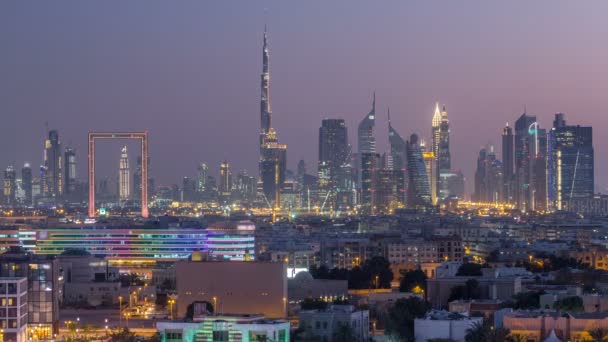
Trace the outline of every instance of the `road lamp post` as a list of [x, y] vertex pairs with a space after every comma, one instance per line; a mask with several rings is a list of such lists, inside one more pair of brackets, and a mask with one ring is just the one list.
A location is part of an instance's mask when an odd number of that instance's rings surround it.
[[122, 303], [123, 297], [121, 296], [118, 297], [119, 301], [119, 326], [122, 326]]
[[169, 298], [168, 303], [170, 307], [170, 319], [173, 320], [173, 305], [175, 302], [175, 300], [174, 299], [170, 299]]

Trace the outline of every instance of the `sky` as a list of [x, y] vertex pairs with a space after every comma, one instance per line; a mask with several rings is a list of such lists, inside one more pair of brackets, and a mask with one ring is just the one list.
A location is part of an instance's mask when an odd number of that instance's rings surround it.
[[[608, 121], [606, 97], [608, 93], [608, 28], [605, 19], [607, 1], [407, 1], [360, 1], [356, 0], [264, 1], [57, 1], [2, 1], [0, 5], [0, 170], [11, 164], [19, 168], [27, 161], [37, 166], [42, 160], [46, 127], [59, 130], [63, 145], [77, 149], [80, 178], [85, 178], [87, 131], [149, 131], [151, 173], [162, 186], [180, 182], [183, 176], [195, 177], [197, 164], [205, 161], [216, 175], [221, 161], [227, 159], [235, 171], [242, 169], [257, 174], [261, 59], [264, 24], [268, 27], [270, 48], [271, 106], [280, 141], [288, 145], [288, 167], [294, 169], [300, 158], [306, 160], [309, 173], [316, 172], [318, 129], [323, 118], [345, 118], [351, 143], [356, 146], [356, 126], [371, 107], [372, 92], [377, 96], [376, 138], [379, 152], [387, 151], [387, 110], [390, 106], [393, 125], [405, 138], [414, 132], [429, 140], [434, 102], [446, 104], [451, 126], [452, 167], [463, 170], [470, 190], [479, 149], [494, 143], [500, 159], [500, 133], [506, 122], [513, 123], [526, 107], [529, 114], [537, 116], [542, 127], [550, 127], [555, 112], [564, 112], [569, 123], [594, 126], [596, 191], [605, 192], [608, 185], [607, 167]], [[97, 153], [98, 175], [117, 176], [121, 142], [109, 142]], [[134, 165], [136, 144], [129, 142]]]

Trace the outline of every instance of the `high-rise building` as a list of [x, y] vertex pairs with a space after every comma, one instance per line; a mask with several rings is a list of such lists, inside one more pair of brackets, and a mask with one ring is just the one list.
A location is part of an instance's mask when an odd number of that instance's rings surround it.
[[529, 116], [525, 111], [515, 123], [515, 140], [514, 145], [515, 149], [516, 181], [516, 187], [515, 194], [516, 196], [517, 208], [523, 211], [545, 210], [547, 207], [547, 180], [546, 176], [547, 150], [547, 137], [546, 130], [540, 128], [535, 116]]
[[184, 201], [194, 201], [196, 198], [196, 182], [192, 179], [189, 177], [183, 177], [182, 184], [182, 196], [181, 200]]
[[27, 206], [31, 206], [33, 203], [33, 187], [32, 170], [29, 163], [25, 163], [21, 170], [22, 186], [24, 193], [24, 204]]
[[366, 114], [362, 121], [359, 123], [358, 130], [358, 148], [357, 152], [360, 154], [367, 153], [376, 153], [376, 144], [374, 135], [375, 117], [375, 102], [376, 104], [375, 93], [373, 95], [372, 108], [368, 114]]
[[76, 174], [76, 155], [74, 150], [70, 148], [66, 148], [64, 155], [64, 195], [69, 196], [73, 196], [76, 191], [76, 181], [77, 183]]
[[266, 201], [277, 204], [280, 203], [280, 192], [285, 181], [285, 177], [287, 157], [286, 152], [287, 146], [278, 142], [277, 134], [274, 128], [270, 128], [269, 132], [265, 135], [263, 152], [261, 166], [261, 179], [263, 191]]
[[477, 162], [477, 168], [475, 174], [475, 192], [473, 198], [476, 201], [490, 203], [496, 203], [501, 200], [503, 188], [503, 176], [502, 172], [503, 167], [501, 162], [496, 159], [493, 145], [489, 147], [481, 149], [479, 155]]
[[566, 124], [565, 114], [557, 113], [548, 137], [548, 151], [547, 176], [549, 205], [551, 209], [563, 210], [567, 203], [572, 200], [591, 198], [594, 194], [594, 152], [592, 134], [592, 127], [570, 126]]
[[432, 205], [432, 198], [428, 176], [426, 172], [426, 167], [422, 151], [417, 134], [412, 134], [407, 145], [408, 183], [408, 207], [414, 208], [419, 207], [427, 207]]
[[126, 201], [130, 199], [130, 171], [128, 155], [126, 146], [123, 146], [121, 150], [121, 156], [119, 164], [119, 201]]
[[9, 165], [4, 172], [3, 187], [4, 203], [8, 205], [16, 205], [16, 192], [17, 188], [16, 183], [16, 172], [13, 166]]
[[260, 145], [260, 156], [259, 169], [263, 195], [268, 203], [274, 203], [273, 208], [280, 208], [280, 193], [285, 181], [285, 177], [287, 157], [287, 145], [278, 143], [278, 134], [272, 127], [272, 114], [270, 106], [270, 83], [269, 60], [269, 53], [267, 33], [265, 28], [263, 39], [263, 67], [261, 77], [260, 137], [259, 141]]
[[59, 135], [57, 130], [51, 130], [48, 134], [48, 138], [45, 142], [45, 152], [44, 165], [46, 169], [45, 172], [45, 179], [46, 183], [44, 196], [51, 198], [57, 198], [61, 196], [63, 191], [62, 163], [61, 146]]
[[220, 166], [220, 179], [219, 177], [220, 182], [218, 187], [219, 195], [223, 198], [229, 198], [231, 194], [232, 187], [231, 176], [230, 165], [225, 159]]
[[378, 168], [379, 156], [376, 152], [376, 144], [374, 135], [375, 117], [375, 92], [373, 95], [372, 107], [359, 124], [358, 128], [357, 171], [357, 185], [359, 192], [359, 202], [363, 213], [371, 213], [373, 208], [373, 196], [375, 180], [374, 179], [376, 169]]
[[407, 181], [406, 177], [407, 163], [407, 143], [395, 129], [392, 125], [390, 117], [390, 109], [388, 112], [388, 138], [390, 146], [389, 162], [387, 166], [394, 171], [395, 180], [397, 181], [396, 185], [397, 198], [396, 200], [403, 206], [405, 206], [407, 202], [407, 187], [406, 183]]
[[204, 163], [200, 163], [197, 169], [197, 179], [196, 190], [200, 195], [200, 193], [204, 193], [206, 189], [206, 181], [209, 170], [208, 166]]
[[421, 145], [422, 153], [425, 164], [426, 169], [426, 173], [428, 177], [431, 194], [431, 201], [435, 206], [437, 203], [437, 187], [439, 183], [438, 179], [437, 160], [435, 156], [433, 151], [425, 151], [423, 145]]
[[448, 176], [452, 175], [451, 168], [450, 142], [449, 137], [450, 132], [448, 116], [445, 105], [444, 105], [440, 111], [439, 103], [436, 103], [434, 114], [432, 120], [432, 142], [431, 149], [435, 156], [438, 176], [436, 177], [437, 181], [435, 188], [436, 195], [439, 200], [443, 200], [451, 196], [448, 186], [447, 181], [442, 181], [440, 180], [449, 178]]
[[502, 132], [502, 162], [503, 168], [502, 172], [503, 176], [503, 192], [502, 201], [505, 203], [513, 203], [515, 199], [514, 188], [515, 177], [514, 172], [514, 141], [513, 130], [507, 123]]
[[326, 179], [328, 184], [320, 184], [321, 187], [325, 187], [332, 190], [335, 188], [339, 168], [347, 161], [349, 150], [348, 141], [347, 128], [343, 119], [324, 119], [319, 130], [319, 151], [318, 170], [320, 183]]

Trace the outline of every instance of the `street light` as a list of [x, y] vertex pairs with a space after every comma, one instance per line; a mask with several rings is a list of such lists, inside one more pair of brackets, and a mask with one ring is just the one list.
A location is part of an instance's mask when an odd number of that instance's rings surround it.
[[173, 320], [173, 305], [175, 302], [175, 300], [173, 299], [169, 299], [168, 302], [170, 306], [170, 319]]
[[119, 326], [122, 326], [122, 303], [123, 297], [121, 296], [118, 297], [119, 301]]
[[213, 305], [214, 314], [218, 314], [217, 305], [217, 297], [215, 296], [214, 295], [213, 300], [214, 304]]

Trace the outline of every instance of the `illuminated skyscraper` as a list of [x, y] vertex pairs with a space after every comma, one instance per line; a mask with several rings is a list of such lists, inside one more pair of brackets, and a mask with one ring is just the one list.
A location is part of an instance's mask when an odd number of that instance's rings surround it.
[[319, 130], [319, 151], [318, 170], [320, 187], [330, 191], [334, 191], [338, 181], [337, 178], [341, 166], [346, 163], [349, 153], [349, 149], [347, 132], [347, 128], [343, 119], [324, 119]]
[[26, 163], [21, 170], [22, 185], [24, 192], [24, 203], [26, 206], [30, 206], [34, 203], [32, 202], [33, 198], [33, 187], [32, 170], [30, 164]]
[[55, 129], [48, 132], [48, 138], [45, 142], [45, 156], [44, 160], [46, 185], [45, 188], [45, 196], [48, 197], [57, 198], [62, 195], [63, 190], [62, 165], [61, 145], [59, 135]]
[[514, 172], [514, 141], [513, 130], [508, 124], [503, 128], [502, 139], [502, 159], [503, 171], [502, 169], [503, 177], [503, 192], [502, 201], [506, 203], [513, 203], [515, 199], [514, 188], [515, 177]]
[[128, 155], [126, 146], [123, 146], [121, 150], [121, 156], [119, 164], [119, 201], [126, 201], [130, 199], [130, 171]]
[[407, 158], [409, 182], [408, 189], [408, 207], [414, 208], [419, 207], [427, 207], [432, 205], [432, 198], [428, 176], [426, 172], [426, 167], [421, 147], [416, 134], [412, 134], [407, 145]]
[[391, 123], [390, 114], [390, 109], [388, 112], [388, 135], [390, 147], [389, 161], [387, 166], [394, 171], [394, 175], [396, 182], [397, 201], [399, 201], [401, 205], [405, 206], [407, 202], [406, 198], [407, 196], [406, 187], [407, 153], [407, 143], [393, 127]]
[[431, 201], [433, 205], [437, 204], [437, 185], [439, 184], [438, 180], [437, 159], [432, 151], [425, 151], [425, 147], [421, 144], [422, 153], [425, 164], [427, 176], [428, 176], [430, 189], [431, 193]]
[[219, 195], [224, 198], [230, 197], [232, 188], [231, 180], [231, 176], [230, 165], [225, 159], [220, 166], [220, 176], [219, 180], [220, 182], [218, 187]]
[[4, 172], [3, 187], [4, 203], [7, 205], [16, 205], [16, 189], [17, 191], [16, 182], [16, 172], [13, 166], [10, 164]]
[[484, 148], [480, 150], [477, 162], [477, 166], [475, 174], [475, 190], [473, 200], [480, 202], [495, 203], [499, 201], [502, 197], [503, 186], [502, 163], [498, 160], [496, 158], [493, 145], [488, 148]]
[[373, 204], [374, 180], [375, 173], [379, 162], [379, 157], [376, 153], [376, 146], [374, 134], [375, 118], [375, 94], [374, 92], [371, 111], [367, 114], [359, 124], [358, 129], [358, 153], [357, 157], [358, 163], [357, 167], [359, 196], [360, 198], [360, 204], [364, 213], [371, 213]]
[[516, 183], [515, 195], [516, 195], [517, 208], [523, 211], [540, 210], [545, 210], [547, 203], [547, 180], [546, 176], [547, 172], [546, 164], [547, 160], [547, 137], [546, 130], [540, 128], [536, 120], [536, 116], [529, 116], [525, 111], [515, 123], [515, 141], [514, 145], [515, 149]]
[[594, 195], [594, 152], [592, 134], [592, 127], [567, 126], [564, 113], [556, 113], [553, 128], [549, 131], [548, 144], [548, 169], [547, 173], [548, 179], [548, 197], [550, 208], [554, 210], [563, 210], [570, 200], [590, 198]]
[[372, 107], [371, 111], [367, 114], [359, 124], [358, 129], [358, 154], [369, 153], [376, 153], [376, 144], [373, 130], [375, 125], [375, 105], [376, 101], [374, 92], [373, 96]]
[[451, 171], [451, 165], [450, 142], [449, 135], [450, 133], [448, 117], [445, 104], [440, 111], [439, 103], [436, 103], [434, 114], [432, 120], [432, 141], [431, 150], [435, 156], [436, 160], [437, 176], [436, 175], [437, 183], [431, 188], [435, 188], [436, 195], [439, 200], [443, 200], [451, 196], [449, 189], [449, 179], [454, 175]]
[[206, 183], [208, 172], [208, 166], [204, 163], [200, 163], [197, 169], [197, 179], [196, 190], [199, 194], [205, 192], [206, 188]]
[[274, 202], [272, 208], [278, 208], [280, 205], [280, 193], [285, 181], [285, 176], [287, 157], [286, 152], [288, 147], [284, 144], [279, 144], [277, 132], [272, 127], [272, 114], [270, 106], [270, 83], [269, 60], [269, 53], [267, 33], [265, 28], [263, 39], [263, 68], [261, 76], [260, 139], [260, 160], [259, 164], [260, 178], [262, 185], [262, 191], [266, 201], [270, 203]]
[[64, 195], [68, 196], [72, 196], [76, 191], [76, 155], [74, 150], [70, 148], [66, 148], [64, 155]]

